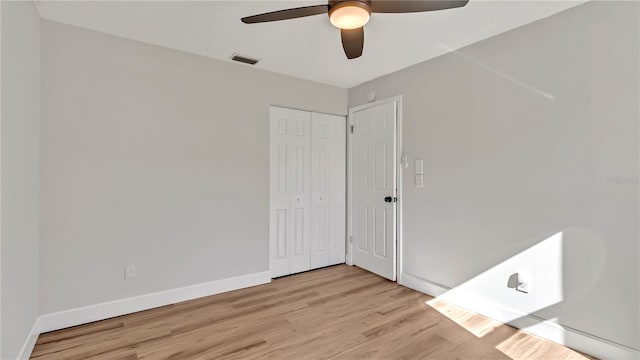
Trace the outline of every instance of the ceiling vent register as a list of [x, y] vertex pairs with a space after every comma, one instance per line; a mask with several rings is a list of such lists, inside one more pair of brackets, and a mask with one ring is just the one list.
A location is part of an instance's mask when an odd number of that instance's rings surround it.
[[251, 58], [243, 55], [237, 54], [234, 53], [230, 58], [231, 60], [247, 64], [252, 65], [254, 65], [258, 63], [260, 61], [257, 59]]

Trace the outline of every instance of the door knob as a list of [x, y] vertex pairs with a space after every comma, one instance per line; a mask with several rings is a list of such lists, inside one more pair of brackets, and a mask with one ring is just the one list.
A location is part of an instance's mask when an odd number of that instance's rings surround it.
[[388, 203], [392, 202], [392, 200], [393, 200], [391, 196], [388, 196], [384, 198], [384, 201]]

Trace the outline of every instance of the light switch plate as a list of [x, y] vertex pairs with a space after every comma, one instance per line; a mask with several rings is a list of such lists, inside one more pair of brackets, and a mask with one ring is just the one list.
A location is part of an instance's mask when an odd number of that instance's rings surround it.
[[421, 159], [415, 159], [415, 174], [422, 174], [424, 173], [423, 166], [423, 160]]

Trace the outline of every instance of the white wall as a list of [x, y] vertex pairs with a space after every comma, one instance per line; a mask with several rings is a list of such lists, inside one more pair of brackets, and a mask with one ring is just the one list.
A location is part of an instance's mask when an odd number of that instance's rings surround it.
[[39, 189], [39, 127], [40, 105], [40, 21], [32, 2], [13, 2], [1, 1], [1, 8], [1, 131], [1, 248], [1, 305], [0, 309], [1, 359], [15, 359], [28, 338], [38, 314], [38, 235]]
[[[269, 168], [269, 105], [274, 104], [343, 115], [347, 109], [347, 90], [275, 74], [238, 64], [215, 60], [43, 20], [42, 24], [41, 225], [41, 313], [48, 313], [153, 292], [268, 270]], [[137, 264], [137, 280], [124, 281], [124, 267], [128, 264]]]
[[[459, 296], [471, 296], [527, 314], [532, 313], [545, 319], [557, 318], [560, 324], [638, 349], [640, 345], [638, 217], [639, 133], [639, 6], [637, 2], [592, 2], [351, 89], [349, 93], [349, 107], [364, 104], [368, 90], [377, 89], [379, 99], [402, 94], [404, 107], [403, 143], [412, 165], [415, 158], [424, 158], [425, 188], [413, 187], [413, 165], [404, 172], [403, 194], [404, 224], [403, 273], [455, 289]], [[527, 296], [506, 287], [510, 273], [527, 273], [533, 288]]]

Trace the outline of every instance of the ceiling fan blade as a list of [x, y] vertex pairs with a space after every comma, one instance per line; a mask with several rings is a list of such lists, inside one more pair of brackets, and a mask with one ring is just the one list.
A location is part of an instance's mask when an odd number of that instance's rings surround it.
[[317, 5], [313, 6], [310, 6], [281, 10], [245, 17], [240, 20], [245, 24], [268, 22], [291, 19], [327, 13], [328, 11], [328, 5]]
[[341, 29], [341, 36], [343, 48], [346, 55], [348, 59], [353, 59], [361, 56], [363, 51], [364, 41], [364, 31], [363, 27], [359, 27], [361, 28], [351, 29], [352, 30]]
[[406, 1], [384, 0], [373, 0], [371, 3], [372, 12], [377, 13], [403, 13], [422, 12], [448, 9], [462, 7], [468, 3], [468, 0], [412, 0]]

